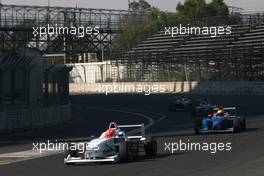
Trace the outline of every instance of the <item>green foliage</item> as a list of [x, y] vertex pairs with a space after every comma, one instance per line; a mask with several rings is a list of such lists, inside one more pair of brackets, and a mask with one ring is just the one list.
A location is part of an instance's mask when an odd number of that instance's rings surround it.
[[121, 27], [121, 34], [116, 38], [114, 42], [114, 46], [115, 50], [120, 51], [126, 51], [132, 48], [133, 47], [143, 39], [149, 36], [160, 29], [165, 17], [161, 16], [161, 12], [157, 9], [153, 8], [150, 11], [145, 14], [141, 15], [146, 15], [145, 19], [138, 19], [142, 17], [129, 16], [128, 18], [124, 19], [124, 23], [125, 25]]
[[196, 18], [201, 18], [206, 16], [207, 14], [207, 5], [205, 1], [203, 0], [186, 0], [183, 5], [180, 3], [176, 6], [177, 14], [182, 20], [188, 20], [188, 21], [195, 17]]
[[151, 6], [147, 1], [143, 0], [139, 0], [138, 2], [134, 1], [133, 2], [129, 4], [129, 9], [135, 11], [139, 11], [149, 9], [151, 8]]
[[224, 2], [223, 0], [214, 0], [211, 2], [207, 4], [205, 0], [187, 0], [183, 3], [185, 4], [178, 3], [177, 8], [176, 6], [177, 14], [177, 15], [182, 23], [191, 21], [194, 19], [202, 19], [206, 18], [213, 17], [213, 18], [217, 16], [223, 18], [228, 17], [229, 15], [229, 11], [228, 7]]
[[[121, 34], [115, 39], [114, 43], [114, 52], [116, 51], [120, 52], [129, 50], [134, 47], [140, 42], [162, 28], [164, 26], [170, 25], [185, 24], [189, 24], [193, 22], [198, 22], [202, 24], [213, 25], [217, 25], [214, 23], [220, 23], [225, 24], [225, 21], [231, 21], [231, 17], [229, 16], [229, 12], [228, 7], [223, 0], [214, 0], [207, 4], [205, 0], [186, 0], [183, 4], [179, 2], [176, 8], [176, 12], [172, 13], [164, 12], [156, 8], [152, 7], [144, 0], [140, 0], [139, 2], [132, 2], [129, 6], [131, 10], [136, 12], [140, 12], [145, 18], [142, 20], [141, 16], [130, 16], [124, 19], [124, 24], [121, 28]], [[201, 22], [203, 18], [205, 21], [212, 23]], [[220, 22], [217, 16], [222, 20]]]
[[210, 3], [209, 3], [207, 8], [208, 10], [208, 14], [210, 14], [212, 16], [227, 16], [229, 15], [229, 11], [228, 7], [224, 2], [223, 0], [214, 0]]

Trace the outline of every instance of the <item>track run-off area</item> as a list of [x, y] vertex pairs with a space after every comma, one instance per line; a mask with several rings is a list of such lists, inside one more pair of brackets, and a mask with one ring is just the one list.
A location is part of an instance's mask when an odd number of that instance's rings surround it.
[[[61, 126], [17, 133], [0, 135], [0, 176], [54, 176], [61, 175], [65, 176], [80, 175], [94, 175], [99, 176], [110, 175], [135, 176], [133, 175], [146, 176], [172, 176], [176, 175], [183, 176], [204, 176], [208, 175], [221, 176], [264, 176], [264, 171], [263, 167], [264, 159], [264, 96], [260, 95], [190, 95], [193, 100], [198, 99], [207, 98], [211, 99], [213, 103], [225, 106], [236, 106], [240, 114], [247, 118], [247, 131], [240, 133], [228, 133], [214, 134], [194, 135], [193, 124], [194, 119], [188, 111], [170, 112], [168, 109], [169, 104], [172, 100], [173, 94], [137, 95], [114, 94], [116, 95], [82, 95], [72, 97], [73, 115], [73, 120]], [[68, 166], [63, 163], [64, 151], [48, 151], [40, 153], [32, 150], [34, 143], [52, 141], [77, 141], [86, 140], [93, 136], [98, 136], [102, 132], [107, 129], [108, 123], [113, 121], [121, 125], [145, 123], [147, 136], [155, 136], [158, 143], [158, 155], [155, 157], [147, 157], [143, 156], [132, 162], [128, 162], [116, 164], [112, 163], [107, 163], [85, 164], [72, 166]], [[173, 153], [166, 148], [167, 144], [180, 143], [178, 141], [200, 143], [231, 143], [231, 150], [227, 151], [217, 151], [213, 153], [209, 151], [204, 151], [184, 150], [186, 151], [175, 150]]]

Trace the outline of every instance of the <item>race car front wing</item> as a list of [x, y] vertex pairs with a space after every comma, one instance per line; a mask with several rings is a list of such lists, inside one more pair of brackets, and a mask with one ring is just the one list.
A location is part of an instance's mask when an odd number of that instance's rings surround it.
[[100, 159], [87, 158], [75, 157], [68, 157], [64, 159], [64, 163], [66, 164], [75, 163], [82, 163], [97, 162], [115, 162], [117, 157], [117, 155], [113, 155], [115, 156], [112, 156]]

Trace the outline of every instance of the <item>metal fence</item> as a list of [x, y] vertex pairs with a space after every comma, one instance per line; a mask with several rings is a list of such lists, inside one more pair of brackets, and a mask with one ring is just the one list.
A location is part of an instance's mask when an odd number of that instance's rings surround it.
[[4, 111], [20, 109], [29, 109], [36, 108], [44, 106], [53, 105], [67, 104], [69, 102], [68, 77], [69, 71], [72, 69], [63, 65], [44, 65], [42, 62], [42, 54], [36, 49], [20, 49], [13, 52], [11, 52], [0, 55], [0, 111]]

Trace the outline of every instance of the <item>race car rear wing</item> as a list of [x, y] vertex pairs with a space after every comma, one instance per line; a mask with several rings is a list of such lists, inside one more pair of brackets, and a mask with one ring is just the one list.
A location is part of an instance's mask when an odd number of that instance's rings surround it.
[[[222, 109], [227, 110], [236, 110], [236, 107], [225, 107]], [[214, 108], [214, 110], [219, 110], [221, 108], [217, 107], [219, 108]]]
[[[129, 140], [130, 139], [138, 139], [142, 141], [146, 139], [145, 134], [145, 126], [143, 122], [142, 124], [132, 125], [119, 125], [117, 126], [121, 129], [127, 128], [125, 129], [130, 128], [137, 128], [126, 133]], [[135, 135], [133, 134], [137, 134], [140, 133], [139, 135]], [[139, 128], [141, 129], [138, 129]]]
[[[231, 114], [232, 114], [231, 117], [235, 117], [237, 113], [236, 108], [237, 107], [224, 107], [223, 110], [228, 112], [233, 111]], [[221, 108], [214, 108], [214, 110], [213, 108], [214, 112], [216, 112]]]

